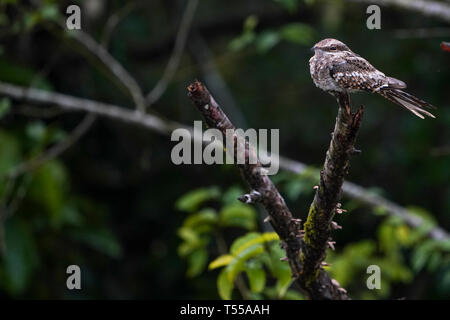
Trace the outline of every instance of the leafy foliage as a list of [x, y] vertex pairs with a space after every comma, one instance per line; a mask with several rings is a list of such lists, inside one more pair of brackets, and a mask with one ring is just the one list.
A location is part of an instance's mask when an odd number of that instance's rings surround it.
[[[10, 178], [9, 173], [16, 167], [43, 150], [50, 144], [57, 142], [62, 135], [61, 131], [40, 122], [31, 122], [14, 135], [0, 129], [0, 180], [7, 182], [0, 184], [1, 209], [7, 220], [0, 230], [2, 249], [2, 257], [0, 261], [0, 288], [7, 291], [11, 296], [19, 297], [30, 288], [31, 284], [39, 284], [38, 275], [50, 260], [58, 260], [61, 255], [57, 247], [48, 245], [49, 237], [55, 237], [51, 240], [65, 245], [65, 251], [69, 251], [85, 245], [100, 253], [113, 258], [119, 258], [121, 254], [121, 247], [113, 233], [104, 224], [104, 217], [98, 207], [92, 205], [81, 196], [71, 193], [68, 183], [70, 177], [63, 163], [57, 160], [48, 161], [35, 170], [26, 172], [23, 176], [16, 178]], [[62, 262], [67, 266], [71, 263], [67, 260]]]
[[[186, 258], [188, 263], [187, 276], [192, 277], [197, 276], [203, 272], [206, 267], [209, 247], [214, 239], [221, 242], [221, 239], [216, 239], [221, 233], [224, 228], [235, 227], [250, 231], [244, 235], [235, 239], [229, 249], [229, 253], [223, 253], [209, 263], [209, 270], [223, 268], [217, 279], [218, 292], [222, 299], [230, 299], [239, 274], [246, 274], [252, 298], [257, 299], [262, 298], [262, 294], [283, 299], [291, 282], [291, 276], [288, 264], [280, 260], [283, 256], [283, 251], [280, 247], [278, 235], [274, 233], [260, 233], [252, 231], [256, 229], [257, 214], [251, 206], [240, 203], [237, 198], [243, 191], [233, 186], [223, 194], [221, 201], [223, 205], [219, 212], [207, 207], [191, 213], [184, 221], [177, 234], [183, 240], [178, 249], [180, 256]], [[216, 197], [218, 190], [214, 188], [193, 190], [179, 199], [176, 206], [190, 212], [191, 206], [180, 206], [179, 203], [195, 203], [197, 207]], [[268, 274], [277, 280], [274, 287], [266, 286]], [[214, 197], [206, 196], [207, 190], [213, 190]], [[200, 197], [203, 201], [197, 201]], [[195, 202], [190, 199], [197, 199]]]
[[315, 39], [315, 31], [308, 25], [300, 23], [295, 23], [287, 24], [277, 29], [269, 29], [259, 32], [255, 31], [259, 21], [256, 16], [252, 15], [245, 20], [242, 33], [241, 35], [230, 42], [229, 46], [232, 51], [239, 51], [250, 45], [254, 45], [258, 53], [266, 53], [280, 42], [285, 41], [301, 45], [311, 45]]

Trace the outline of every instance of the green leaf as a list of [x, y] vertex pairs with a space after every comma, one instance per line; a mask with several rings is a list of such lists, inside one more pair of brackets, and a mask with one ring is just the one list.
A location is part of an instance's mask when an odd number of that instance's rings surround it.
[[279, 240], [278, 235], [274, 232], [270, 232], [262, 234], [254, 232], [250, 232], [234, 241], [230, 248], [230, 253], [235, 256], [236, 256], [241, 252], [246, 249], [246, 248], [255, 244], [261, 244], [265, 242], [271, 242], [269, 241]]
[[399, 245], [397, 239], [396, 241], [396, 236], [395, 227], [390, 224], [387, 222], [383, 222], [380, 226], [377, 231], [381, 250], [386, 253], [388, 254], [397, 250]]
[[[0, 178], [6, 174], [19, 163], [20, 159], [20, 146], [18, 140], [12, 135], [6, 132], [7, 131], [0, 130]], [[2, 190], [4, 186], [4, 183], [0, 183], [0, 194], [2, 194]]]
[[287, 197], [291, 200], [296, 200], [300, 194], [306, 191], [308, 191], [312, 192], [312, 187], [310, 188], [306, 188], [306, 184], [302, 180], [298, 179], [294, 180], [290, 180], [286, 185], [286, 191]]
[[223, 205], [227, 205], [239, 203], [238, 197], [245, 193], [243, 189], [239, 187], [235, 186], [234, 186], [232, 187], [231, 187], [224, 193], [222, 197], [222, 201]]
[[210, 208], [207, 208], [202, 210], [197, 213], [193, 214], [186, 218], [183, 224], [183, 227], [194, 230], [198, 233], [208, 231], [212, 228], [211, 227], [215, 225], [218, 220], [218, 216], [215, 210]]
[[175, 205], [178, 210], [183, 211], [192, 212], [198, 209], [200, 205], [204, 203], [209, 200], [217, 199], [220, 194], [220, 189], [216, 187], [212, 187], [210, 188], [202, 188], [194, 190], [184, 195], [177, 201]]
[[277, 32], [273, 31], [265, 31], [263, 32], [257, 36], [256, 41], [256, 47], [258, 51], [258, 52], [263, 53], [267, 52], [271, 49], [277, 44], [279, 43], [280, 39], [280, 38]]
[[203, 247], [192, 252], [188, 257], [188, 267], [189, 265], [187, 272], [188, 277], [194, 277], [201, 273], [204, 270], [207, 263], [208, 257], [208, 252]]
[[314, 29], [308, 25], [299, 23], [291, 23], [281, 27], [279, 32], [281, 37], [286, 40], [295, 43], [305, 45], [311, 45], [314, 40]]
[[408, 206], [407, 208], [410, 213], [414, 215], [418, 216], [423, 219], [423, 223], [426, 223], [431, 226], [436, 226], [437, 224], [436, 219], [425, 209], [420, 207], [412, 206]]
[[211, 270], [228, 265], [233, 259], [234, 258], [232, 255], [226, 254], [228, 255], [222, 255], [220, 256], [210, 263], [208, 269]]
[[248, 230], [252, 230], [256, 229], [256, 217], [257, 213], [253, 208], [247, 205], [239, 204], [234, 204], [236, 205], [231, 205], [224, 207], [221, 211], [219, 215], [220, 219], [220, 224], [223, 226], [228, 226], [241, 227]]
[[437, 241], [437, 245], [440, 249], [445, 251], [450, 252], [450, 239], [443, 239], [445, 240], [441, 240]]
[[83, 225], [84, 219], [77, 207], [69, 203], [70, 204], [66, 204], [62, 210], [62, 215], [61, 219], [63, 224], [77, 227], [81, 227]]
[[200, 238], [197, 232], [190, 228], [183, 227], [179, 228], [177, 233], [179, 237], [183, 239], [184, 241], [192, 243], [198, 243], [200, 242]]
[[0, 119], [6, 114], [8, 113], [11, 107], [11, 103], [9, 99], [7, 98], [2, 98], [0, 101]]
[[62, 224], [62, 212], [64, 205], [67, 188], [67, 174], [65, 169], [59, 161], [55, 160], [51, 161], [48, 161], [35, 171], [30, 185], [29, 194], [33, 201], [46, 211], [50, 219], [51, 226], [54, 228], [59, 228]]
[[235, 51], [239, 51], [241, 50], [253, 42], [255, 38], [255, 34], [253, 32], [249, 33], [251, 32], [247, 33], [245, 33], [238, 37], [233, 39], [230, 43], [229, 46], [230, 50]]
[[94, 249], [100, 252], [113, 258], [119, 258], [122, 253], [122, 249], [116, 238], [112, 232], [106, 229], [82, 228], [84, 229], [74, 230], [70, 232], [70, 236], [75, 240], [82, 242]]
[[34, 239], [28, 224], [15, 218], [10, 218], [5, 224], [5, 245], [6, 249], [3, 257], [2, 272], [2, 280], [0, 281], [12, 295], [17, 295], [22, 293], [27, 287], [31, 279], [33, 273], [38, 265], [38, 258], [37, 254], [38, 250], [35, 246], [35, 239]]
[[284, 299], [287, 300], [304, 300], [304, 298], [302, 294], [296, 291], [292, 290], [287, 290], [284, 296]]
[[249, 261], [246, 266], [245, 271], [249, 280], [250, 286], [251, 291], [254, 293], [259, 293], [263, 291], [265, 286], [266, 280], [266, 274], [260, 262], [254, 261]]
[[260, 244], [254, 244], [247, 247], [243, 250], [238, 253], [231, 262], [227, 265], [226, 269], [228, 270], [228, 274], [230, 281], [234, 281], [235, 277], [241, 272], [245, 270], [245, 262], [251, 258], [256, 256], [264, 252], [264, 247]]
[[251, 15], [247, 17], [244, 22], [244, 33], [248, 33], [254, 31], [259, 21], [258, 17], [254, 15]]
[[205, 245], [205, 242], [195, 230], [189, 228], [183, 227], [178, 229], [177, 233], [178, 235], [183, 241], [178, 248], [178, 254], [183, 257], [189, 255], [192, 251]]
[[40, 14], [43, 19], [48, 20], [57, 20], [57, 19], [59, 15], [58, 6], [57, 8], [56, 4], [45, 4], [40, 10]]
[[[359, 242], [350, 244], [344, 248], [344, 251], [339, 255], [330, 255], [327, 262], [331, 263], [331, 267], [329, 271], [334, 279], [335, 278], [344, 287], [350, 283], [353, 279], [353, 275], [357, 273], [359, 269], [365, 271], [368, 265], [372, 264], [370, 257], [375, 253], [376, 247], [376, 243], [371, 240], [364, 240]], [[374, 264], [380, 264], [377, 260]]]
[[31, 84], [36, 88], [49, 90], [52, 89], [51, 83], [46, 80], [44, 76], [40, 75], [39, 74], [38, 70], [33, 70], [23, 66], [23, 65], [16, 64], [9, 60], [0, 57], [0, 70], [2, 71], [0, 74], [0, 80], [2, 81], [20, 85], [28, 86]]
[[45, 124], [41, 121], [35, 121], [26, 126], [26, 132], [29, 138], [30, 138], [36, 142], [42, 142], [44, 139], [46, 135], [46, 128]]
[[227, 269], [223, 269], [219, 275], [217, 280], [217, 284], [218, 290], [220, 297], [224, 300], [230, 300], [231, 298], [231, 294], [234, 287], [234, 282], [229, 280]]
[[249, 242], [260, 237], [260, 234], [256, 232], [249, 232], [249, 233], [234, 240], [230, 248], [230, 253], [235, 256], [236, 255], [243, 249], [245, 249], [245, 245]]
[[440, 252], [436, 251], [432, 253], [428, 263], [427, 270], [431, 272], [433, 272], [437, 270], [441, 264], [442, 260], [442, 255]]
[[426, 241], [417, 246], [412, 256], [412, 265], [413, 269], [417, 272], [421, 270], [426, 264], [428, 260], [436, 246], [436, 242], [432, 240], [426, 240]]
[[286, 254], [284, 250], [280, 248], [279, 243], [273, 243], [270, 247], [270, 263], [269, 268], [272, 274], [277, 280], [275, 287], [277, 292], [278, 298], [282, 298], [285, 294], [291, 283], [292, 279], [291, 271], [288, 263], [280, 260]]

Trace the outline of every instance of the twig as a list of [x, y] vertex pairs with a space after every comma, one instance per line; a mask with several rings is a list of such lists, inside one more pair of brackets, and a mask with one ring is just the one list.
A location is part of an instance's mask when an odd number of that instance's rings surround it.
[[310, 208], [307, 220], [304, 225], [305, 234], [303, 240], [301, 260], [304, 267], [303, 273], [299, 276], [299, 281], [302, 285], [309, 288], [311, 292], [316, 293], [320, 290], [320, 282], [316, 281], [322, 276], [320, 274], [324, 272], [321, 268], [321, 264], [325, 257], [328, 247], [334, 249], [334, 242], [330, 241], [332, 228], [331, 224], [341, 196], [341, 189], [349, 167], [349, 160], [353, 153], [355, 140], [361, 123], [363, 112], [363, 107], [359, 108], [357, 112], [353, 114], [351, 112], [350, 100], [348, 94], [339, 94], [338, 99], [339, 109], [335, 127], [327, 154], [323, 169], [320, 174], [320, 182], [313, 201]]
[[90, 35], [80, 30], [75, 30], [70, 32], [70, 36], [82, 45], [93, 55], [99, 59], [123, 86], [127, 89], [131, 96], [138, 111], [145, 113], [145, 100], [141, 89], [137, 82], [119, 62], [101, 45], [96, 42]]
[[145, 107], [147, 108], [156, 102], [166, 90], [169, 83], [175, 74], [177, 69], [183, 52], [185, 47], [186, 42], [196, 9], [198, 4], [198, 0], [189, 0], [189, 1], [183, 15], [177, 35], [175, 41], [175, 45], [172, 53], [169, 59], [169, 61], [164, 71], [163, 75], [152, 90], [148, 93], [145, 99]]
[[67, 113], [67, 112], [58, 107], [51, 106], [51, 107], [44, 108], [23, 104], [22, 105], [18, 105], [12, 110], [11, 111], [12, 113], [17, 114], [28, 117], [44, 119], [49, 118], [51, 118]]
[[[258, 160], [257, 164], [251, 164], [246, 162], [245, 164], [237, 164], [244, 179], [249, 185], [251, 189], [256, 191], [261, 195], [260, 200], [270, 217], [270, 223], [279, 236], [285, 250], [288, 261], [294, 278], [298, 278], [303, 272], [303, 267], [300, 258], [301, 242], [302, 244], [299, 219], [294, 219], [284, 200], [268, 176], [263, 174], [261, 165]], [[226, 129], [236, 129], [205, 87], [200, 82], [196, 81], [188, 87], [188, 96], [203, 116], [208, 126], [220, 130], [225, 137], [226, 135]], [[319, 287], [320, 291], [312, 291], [312, 286], [303, 282], [299, 282], [300, 286], [307, 295], [315, 299], [348, 299], [347, 295], [342, 291], [340, 287], [335, 285], [327, 273], [324, 270], [317, 279], [311, 281]], [[248, 160], [250, 154], [255, 152], [254, 147], [246, 143], [245, 148], [246, 160]], [[237, 156], [239, 139], [234, 135], [235, 144], [233, 152], [235, 159]]]
[[87, 99], [79, 98], [63, 94], [32, 88], [27, 88], [0, 82], [0, 93], [19, 100], [37, 104], [46, 104], [60, 107], [61, 109], [69, 111], [82, 111], [92, 113], [124, 122], [130, 123], [144, 127], [165, 135], [170, 134], [175, 128], [186, 127], [178, 123], [167, 121], [149, 114], [140, 114], [128, 109], [114, 105], [108, 104]]
[[[174, 121], [166, 121], [159, 117], [150, 114], [140, 115], [133, 111], [119, 106], [71, 96], [32, 88], [29, 89], [24, 87], [0, 82], [0, 94], [18, 100], [40, 105], [45, 104], [47, 108], [52, 106], [57, 107], [64, 111], [71, 112], [90, 112], [100, 116], [142, 127], [163, 135], [170, 135], [173, 130], [179, 128], [184, 128], [190, 132], [193, 132], [193, 128]], [[410, 226], [414, 228], [423, 225], [423, 220], [406, 209], [395, 203], [381, 196], [375, 194], [358, 185], [351, 182], [345, 181], [342, 188], [344, 195], [356, 200], [371, 207], [379, 207], [384, 208], [387, 214], [400, 217]], [[295, 173], [302, 173], [310, 167], [303, 163], [280, 156], [279, 164], [282, 169]], [[430, 229], [428, 235], [436, 240], [450, 239], [448, 232], [437, 226]], [[190, 138], [194, 138], [197, 136], [191, 135]]]
[[103, 32], [101, 43], [102, 46], [106, 49], [108, 48], [112, 34], [121, 20], [129, 14], [135, 8], [136, 4], [135, 2], [128, 2], [117, 12], [110, 16], [107, 21]]
[[387, 5], [391, 5], [399, 8], [408, 10], [418, 12], [425, 15], [435, 17], [447, 22], [450, 22], [450, 5], [446, 3], [442, 2], [435, 1], [429, 0], [349, 0], [352, 2], [362, 2], [372, 4]]
[[194, 35], [189, 38], [188, 46], [191, 53], [197, 62], [201, 71], [205, 84], [215, 93], [215, 97], [220, 101], [226, 113], [232, 115], [232, 119], [235, 125], [239, 127], [246, 127], [247, 125], [244, 115], [238, 107], [233, 96], [230, 91], [226, 83], [220, 73], [215, 62], [214, 56], [203, 37], [201, 37], [198, 33], [194, 33]]
[[398, 29], [393, 31], [393, 33], [394, 37], [402, 39], [413, 38], [421, 38], [444, 37], [448, 37], [450, 34], [450, 28], [417, 28], [413, 29], [407, 28], [409, 29]]
[[34, 170], [39, 167], [43, 164], [59, 156], [68, 149], [75, 143], [87, 132], [94, 122], [97, 117], [93, 114], [88, 113], [84, 118], [70, 134], [62, 141], [56, 144], [34, 158], [26, 162], [20, 164], [7, 173], [7, 177], [11, 178], [15, 178], [20, 175]]

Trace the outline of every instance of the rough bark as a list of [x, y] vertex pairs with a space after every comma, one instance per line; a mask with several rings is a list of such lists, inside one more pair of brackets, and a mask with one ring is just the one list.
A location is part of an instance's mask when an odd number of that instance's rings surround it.
[[[260, 163], [250, 164], [247, 160], [244, 164], [237, 164], [244, 179], [248, 184], [252, 191], [247, 195], [242, 196], [240, 200], [246, 202], [258, 201], [263, 205], [269, 216], [268, 220], [279, 236], [283, 247], [286, 252], [286, 257], [291, 269], [293, 276], [305, 294], [312, 299], [326, 299], [341, 300], [348, 299], [347, 292], [320, 267], [320, 262], [316, 272], [306, 280], [304, 276], [305, 272], [305, 266], [315, 265], [315, 261], [306, 261], [311, 255], [301, 253], [303, 244], [300, 220], [293, 217], [283, 198], [268, 176], [264, 174]], [[200, 82], [196, 81], [188, 87], [188, 95], [203, 117], [209, 127], [219, 129], [226, 138], [226, 129], [236, 129], [208, 91]], [[339, 136], [350, 132], [356, 133], [355, 129], [347, 130], [343, 128], [348, 126], [347, 121], [337, 125], [339, 141], [335, 141], [333, 145], [347, 139], [347, 136]], [[333, 179], [338, 176], [343, 178], [343, 173], [334, 174], [330, 172], [331, 168], [325, 170], [327, 177]], [[256, 151], [247, 143], [245, 147], [247, 159], [249, 154]], [[327, 229], [332, 220], [325, 219], [322, 223], [327, 223], [327, 227], [318, 224], [318, 228]], [[320, 201], [320, 206], [326, 205], [327, 209], [332, 204], [327, 201]], [[339, 194], [342, 183], [331, 183], [337, 187]], [[350, 116], [345, 118], [341, 111], [338, 119], [347, 120]], [[237, 145], [235, 142], [234, 155], [236, 158]], [[339, 146], [334, 148], [340, 151], [344, 150]], [[346, 169], [348, 165], [341, 165], [342, 169]], [[354, 119], [359, 124], [360, 118]], [[342, 156], [344, 163], [347, 156]], [[313, 247], [320, 247], [319, 243]], [[234, 136], [236, 143], [238, 139]], [[311, 241], [316, 240], [310, 237]], [[354, 141], [354, 138], [348, 140]]]
[[302, 246], [301, 260], [303, 267], [303, 273], [300, 275], [299, 280], [303, 287], [310, 287], [320, 290], [316, 282], [320, 282], [321, 272], [322, 274], [321, 264], [325, 259], [327, 248], [334, 248], [331, 236], [332, 230], [338, 228], [337, 224], [333, 223], [332, 220], [336, 212], [343, 210], [340, 206], [339, 201], [341, 197], [344, 178], [348, 171], [350, 158], [355, 153], [360, 152], [354, 148], [355, 141], [361, 122], [363, 113], [363, 107], [359, 108], [356, 113], [351, 113], [350, 101], [348, 94], [340, 94], [338, 98], [339, 109], [334, 130], [323, 168], [320, 174], [320, 182], [315, 194], [315, 196], [310, 208], [307, 220], [304, 225], [304, 236]]

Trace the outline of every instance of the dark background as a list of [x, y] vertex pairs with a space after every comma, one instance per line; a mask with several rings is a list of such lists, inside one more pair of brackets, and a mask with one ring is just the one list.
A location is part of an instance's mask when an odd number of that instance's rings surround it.
[[[167, 89], [150, 110], [164, 117], [190, 126], [201, 117], [186, 96], [186, 86], [195, 79], [205, 80], [198, 58], [198, 38], [206, 45], [235, 105], [233, 109], [224, 104], [224, 109], [235, 124], [244, 128], [280, 128], [280, 154], [319, 168], [323, 163], [337, 111], [333, 98], [313, 86], [309, 73], [310, 47], [319, 40], [330, 37], [339, 39], [382, 71], [407, 83], [409, 92], [437, 106], [436, 119], [421, 119], [376, 95], [354, 94], [352, 104], [367, 106], [357, 144], [363, 153], [352, 160], [348, 179], [430, 218], [443, 228], [449, 230], [450, 194], [450, 89], [450, 53], [441, 50], [440, 43], [450, 38], [450, 23], [399, 8], [382, 7], [382, 30], [366, 29], [366, 5], [345, 1], [280, 1], [262, 0], [230, 1], [210, 0], [199, 3], [181, 61]], [[139, 127], [100, 117], [83, 137], [57, 159], [12, 180], [6, 177], [7, 171], [64, 138], [86, 115], [72, 112], [44, 119], [39, 112], [48, 106], [34, 107], [36, 117], [23, 113], [24, 103], [1, 100], [10, 107], [0, 120], [0, 163], [2, 210], [8, 212], [11, 201], [17, 205], [2, 225], [5, 248], [0, 266], [0, 297], [23, 298], [185, 299], [217, 298], [216, 271], [206, 271], [194, 278], [186, 277], [186, 262], [176, 253], [180, 240], [176, 232], [186, 215], [175, 207], [175, 201], [195, 188], [217, 186], [226, 191], [231, 186], [245, 187], [236, 168], [231, 166], [173, 165], [169, 154], [174, 144], [169, 137]], [[109, 103], [132, 109], [133, 103], [127, 93], [101, 64], [51, 24], [55, 16], [64, 16], [68, 1], [1, 1], [0, 58], [0, 80]], [[187, 1], [96, 1], [72, 1], [82, 7], [82, 30], [100, 42], [109, 18], [133, 2], [132, 8], [122, 18], [111, 35], [109, 51], [135, 78], [146, 94], [162, 78]], [[435, 251], [427, 252], [424, 263], [417, 262], [418, 248], [428, 240], [424, 237], [412, 245], [398, 244], [394, 258], [383, 249], [381, 228], [387, 217], [364, 205], [354, 205], [346, 197], [343, 203], [354, 210], [336, 220], [345, 228], [336, 234], [337, 257], [348, 247], [369, 240], [377, 244], [370, 261], [395, 259], [402, 267], [386, 280], [387, 291], [369, 297], [364, 295], [364, 288], [350, 280], [342, 283], [354, 297], [376, 298], [444, 299], [450, 297], [450, 266], [447, 246], [434, 266], [427, 265]], [[286, 183], [281, 183], [280, 188], [294, 214], [305, 219], [313, 193], [295, 191], [288, 174]], [[83, 273], [83, 291], [67, 291], [65, 268], [71, 264], [80, 265]], [[271, 47], [264, 43], [264, 32], [278, 34], [282, 27], [294, 23], [302, 23], [292, 37], [282, 38]], [[243, 25], [251, 14], [258, 18], [253, 39], [242, 44]], [[228, 244], [243, 232], [232, 228], [225, 236]], [[206, 83], [220, 104], [226, 97]], [[349, 278], [357, 279], [362, 271], [348, 268]], [[49, 14], [41, 14], [46, 5], [58, 10], [48, 9]], [[348, 254], [341, 259], [357, 259]]]

